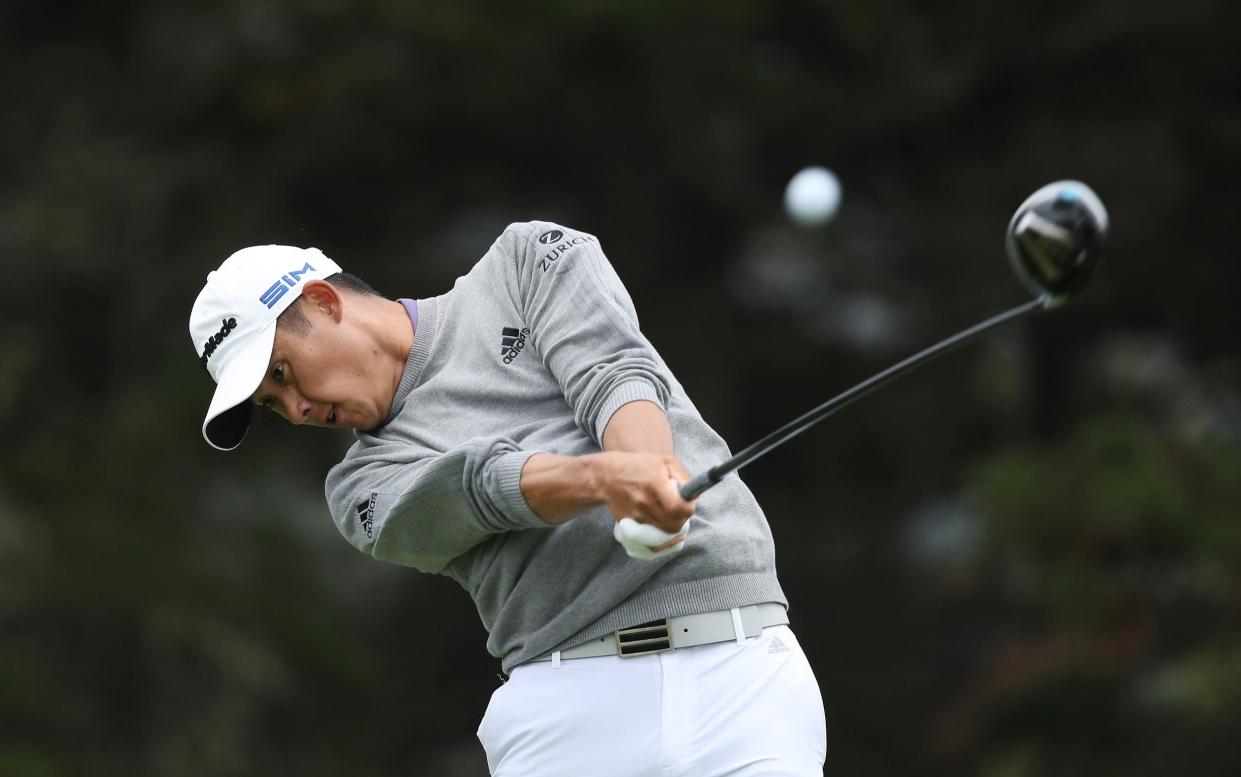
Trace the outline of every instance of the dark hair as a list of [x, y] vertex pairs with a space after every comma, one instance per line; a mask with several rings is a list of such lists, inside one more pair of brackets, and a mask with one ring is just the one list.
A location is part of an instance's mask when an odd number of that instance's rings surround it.
[[[311, 325], [298, 303], [299, 298], [277, 317], [278, 326], [299, 335], [306, 335], [311, 329]], [[382, 297], [377, 291], [362, 279], [348, 273], [340, 272], [322, 279], [339, 289], [343, 289], [360, 295]]]

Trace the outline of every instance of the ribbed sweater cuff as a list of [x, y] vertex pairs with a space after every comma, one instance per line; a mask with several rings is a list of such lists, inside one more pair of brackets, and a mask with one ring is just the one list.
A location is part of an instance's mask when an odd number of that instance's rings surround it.
[[595, 425], [595, 433], [596, 441], [602, 449], [603, 442], [603, 434], [611, 418], [620, 407], [634, 401], [647, 400], [666, 410], [655, 387], [646, 381], [636, 380], [630, 380], [618, 385], [602, 406], [596, 418]]
[[528, 458], [539, 451], [522, 451], [504, 453], [497, 463], [500, 495], [504, 503], [503, 515], [510, 520], [512, 529], [547, 528], [548, 524], [530, 508], [520, 488], [521, 472]]

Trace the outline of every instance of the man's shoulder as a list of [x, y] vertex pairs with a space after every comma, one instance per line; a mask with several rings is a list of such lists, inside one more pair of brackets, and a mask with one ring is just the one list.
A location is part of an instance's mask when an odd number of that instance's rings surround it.
[[561, 256], [579, 246], [597, 242], [597, 238], [592, 234], [554, 221], [533, 220], [510, 223], [501, 234], [479, 264], [486, 264], [490, 258], [511, 267], [537, 266], [544, 271]]
[[555, 221], [543, 220], [531, 220], [511, 223], [505, 228], [497, 239], [495, 244], [513, 248], [521, 246], [534, 247], [546, 247], [573, 240], [595, 240], [594, 236], [582, 230]]

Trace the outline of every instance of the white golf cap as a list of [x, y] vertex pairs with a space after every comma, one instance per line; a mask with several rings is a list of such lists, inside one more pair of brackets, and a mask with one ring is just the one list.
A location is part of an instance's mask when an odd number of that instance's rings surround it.
[[275, 245], [242, 248], [233, 254], [216, 270], [208, 274], [205, 285], [194, 303], [189, 322], [190, 335], [201, 363], [218, 384], [202, 426], [202, 434], [209, 444], [220, 450], [231, 450], [240, 444], [248, 428], [252, 406], [250, 398], [265, 376], [273, 348], [277, 317], [299, 297], [306, 281], [325, 278], [340, 272], [341, 268], [317, 249]]

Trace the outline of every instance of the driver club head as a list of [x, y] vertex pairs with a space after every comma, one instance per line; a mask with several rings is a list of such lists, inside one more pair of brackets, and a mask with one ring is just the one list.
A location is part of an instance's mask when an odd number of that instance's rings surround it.
[[1108, 230], [1108, 214], [1098, 196], [1085, 183], [1065, 179], [1046, 185], [1027, 198], [1016, 211], [1008, 225], [1006, 247], [1009, 259], [1021, 280], [1035, 295], [1045, 300], [1044, 306], [1050, 308], [1064, 303], [1082, 291], [1102, 258]]

